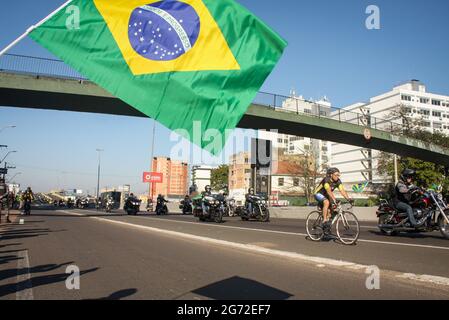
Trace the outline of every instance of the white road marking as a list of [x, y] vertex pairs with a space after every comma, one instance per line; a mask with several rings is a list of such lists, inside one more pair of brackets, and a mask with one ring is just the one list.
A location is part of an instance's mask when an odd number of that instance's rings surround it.
[[16, 300], [34, 300], [31, 280], [30, 278], [29, 265], [28, 250], [23, 250], [18, 253], [18, 257], [17, 276], [16, 281], [17, 285]]
[[[321, 267], [323, 265], [337, 267], [354, 270], [365, 270], [371, 266], [346, 261], [320, 257], [310, 256], [294, 252], [283, 251], [274, 249], [270, 249], [254, 245], [238, 243], [229, 241], [194, 235], [180, 232], [134, 224], [126, 222], [96, 217], [90, 217], [93, 219], [103, 222], [119, 225], [146, 231], [158, 233], [191, 240], [204, 242], [224, 247], [239, 249], [254, 253], [258, 253], [301, 261], [317, 264]], [[414, 275], [406, 273], [401, 273], [389, 271], [395, 273], [397, 278], [408, 279], [412, 279], [419, 282], [431, 283], [444, 286], [449, 286], [449, 278], [429, 275]]]
[[[303, 233], [289, 232], [273, 230], [253, 228], [242, 227], [232, 226], [226, 226], [215, 224], [205, 224], [196, 222], [173, 220], [175, 219], [163, 219], [150, 217], [136, 216], [128, 216], [134, 218], [138, 218], [147, 220], [162, 221], [167, 221], [176, 223], [191, 224], [199, 226], [203, 226], [221, 228], [226, 228], [240, 230], [246, 230], [260, 232], [279, 234], [307, 237], [307, 234]], [[405, 243], [374, 240], [358, 239], [358, 242], [378, 244], [391, 245], [409, 247], [415, 247], [429, 249], [445, 250], [449, 250], [449, 247], [436, 246]], [[69, 211], [59, 210], [68, 213], [72, 213]], [[87, 215], [75, 214], [81, 216], [85, 216]], [[93, 210], [88, 212], [94, 212]]]

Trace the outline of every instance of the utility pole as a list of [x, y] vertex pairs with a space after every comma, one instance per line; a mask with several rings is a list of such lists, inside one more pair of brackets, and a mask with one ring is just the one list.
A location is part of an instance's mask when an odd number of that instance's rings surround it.
[[[150, 158], [150, 172], [153, 172], [153, 164], [154, 150], [155, 132], [155, 126], [156, 122], [154, 118], [153, 121], [153, 125], [152, 138], [152, 142]], [[153, 201], [154, 185], [154, 183], [150, 182], [149, 185], [149, 199], [150, 197], [152, 202]]]
[[105, 150], [102, 149], [96, 149], [96, 150], [98, 153], [98, 168], [97, 185], [97, 190], [96, 199], [100, 198], [99, 197], [99, 195], [100, 175], [101, 158], [101, 152]]
[[395, 186], [398, 182], [398, 171], [397, 160], [397, 156], [398, 155], [394, 154], [394, 178]]

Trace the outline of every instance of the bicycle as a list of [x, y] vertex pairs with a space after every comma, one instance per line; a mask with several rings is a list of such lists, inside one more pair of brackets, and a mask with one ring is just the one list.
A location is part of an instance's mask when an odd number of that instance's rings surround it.
[[313, 241], [321, 241], [325, 235], [332, 235], [331, 231], [335, 224], [335, 226], [337, 239], [345, 245], [352, 245], [357, 242], [360, 232], [360, 226], [357, 217], [350, 211], [353, 206], [351, 205], [346, 209], [343, 208], [343, 204], [338, 203], [336, 207], [331, 210], [331, 225], [329, 231], [325, 231], [322, 226], [323, 218], [322, 209], [323, 208], [319, 206], [317, 211], [313, 211], [307, 216], [306, 223], [306, 229], [308, 237]]

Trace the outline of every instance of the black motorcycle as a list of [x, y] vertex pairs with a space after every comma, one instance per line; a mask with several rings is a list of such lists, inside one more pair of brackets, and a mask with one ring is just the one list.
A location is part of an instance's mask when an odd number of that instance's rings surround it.
[[250, 199], [252, 203], [251, 213], [247, 202], [244, 207], [240, 207], [239, 213], [243, 221], [247, 221], [251, 219], [255, 219], [262, 222], [269, 222], [270, 216], [269, 210], [267, 206], [267, 201], [263, 197], [256, 195], [251, 195]]
[[188, 214], [192, 214], [193, 213], [193, 209], [191, 200], [189, 199], [187, 200], [185, 199], [180, 201], [179, 209], [183, 210], [182, 211], [183, 216], [184, 215]]
[[411, 204], [418, 226], [414, 227], [411, 226], [407, 213], [397, 210], [394, 206], [391, 200], [381, 199], [381, 203], [376, 213], [378, 218], [378, 226], [381, 232], [392, 237], [400, 232], [431, 232], [437, 230], [447, 239], [449, 239], [449, 208], [443, 198], [442, 194], [433, 190], [425, 191], [416, 188], [412, 193], [412, 199]]
[[129, 215], [137, 215], [137, 214], [140, 210], [140, 206], [141, 200], [138, 199], [134, 197], [129, 197], [125, 202], [124, 208], [125, 212]]
[[167, 215], [169, 211], [168, 212], [168, 208], [166, 204], [168, 201], [163, 198], [159, 198], [157, 199], [156, 210], [156, 215]]
[[[205, 196], [194, 199], [194, 207], [193, 212], [194, 216], [199, 218], [199, 220], [203, 222], [206, 221], [213, 221], [220, 224], [223, 220], [223, 216], [225, 211], [224, 206], [225, 198], [221, 195], [207, 195]], [[204, 206], [206, 210], [203, 210], [203, 204]]]

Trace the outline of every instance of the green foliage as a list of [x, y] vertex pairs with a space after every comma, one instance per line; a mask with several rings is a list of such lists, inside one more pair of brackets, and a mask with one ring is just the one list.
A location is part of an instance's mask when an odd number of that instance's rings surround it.
[[217, 169], [213, 169], [211, 172], [211, 185], [212, 189], [217, 190], [223, 189], [226, 185], [227, 188], [228, 184], [229, 166], [227, 165], [220, 165]]
[[[443, 192], [447, 192], [449, 189], [449, 177], [447, 177], [447, 171], [444, 166], [411, 158], [398, 156], [398, 176], [406, 168], [414, 169], [417, 172], [415, 184], [424, 188], [429, 188], [435, 185], [443, 185]], [[404, 127], [397, 129], [395, 133], [407, 136], [428, 143], [432, 143], [445, 148], [449, 148], [449, 137], [442, 132], [436, 131], [433, 133], [423, 130], [420, 126], [419, 120], [412, 120], [406, 117], [405, 113], [401, 111], [395, 116], [403, 119]], [[381, 174], [386, 174], [393, 177], [394, 175], [394, 164], [393, 155], [385, 153], [382, 153], [379, 160], [378, 171]]]

